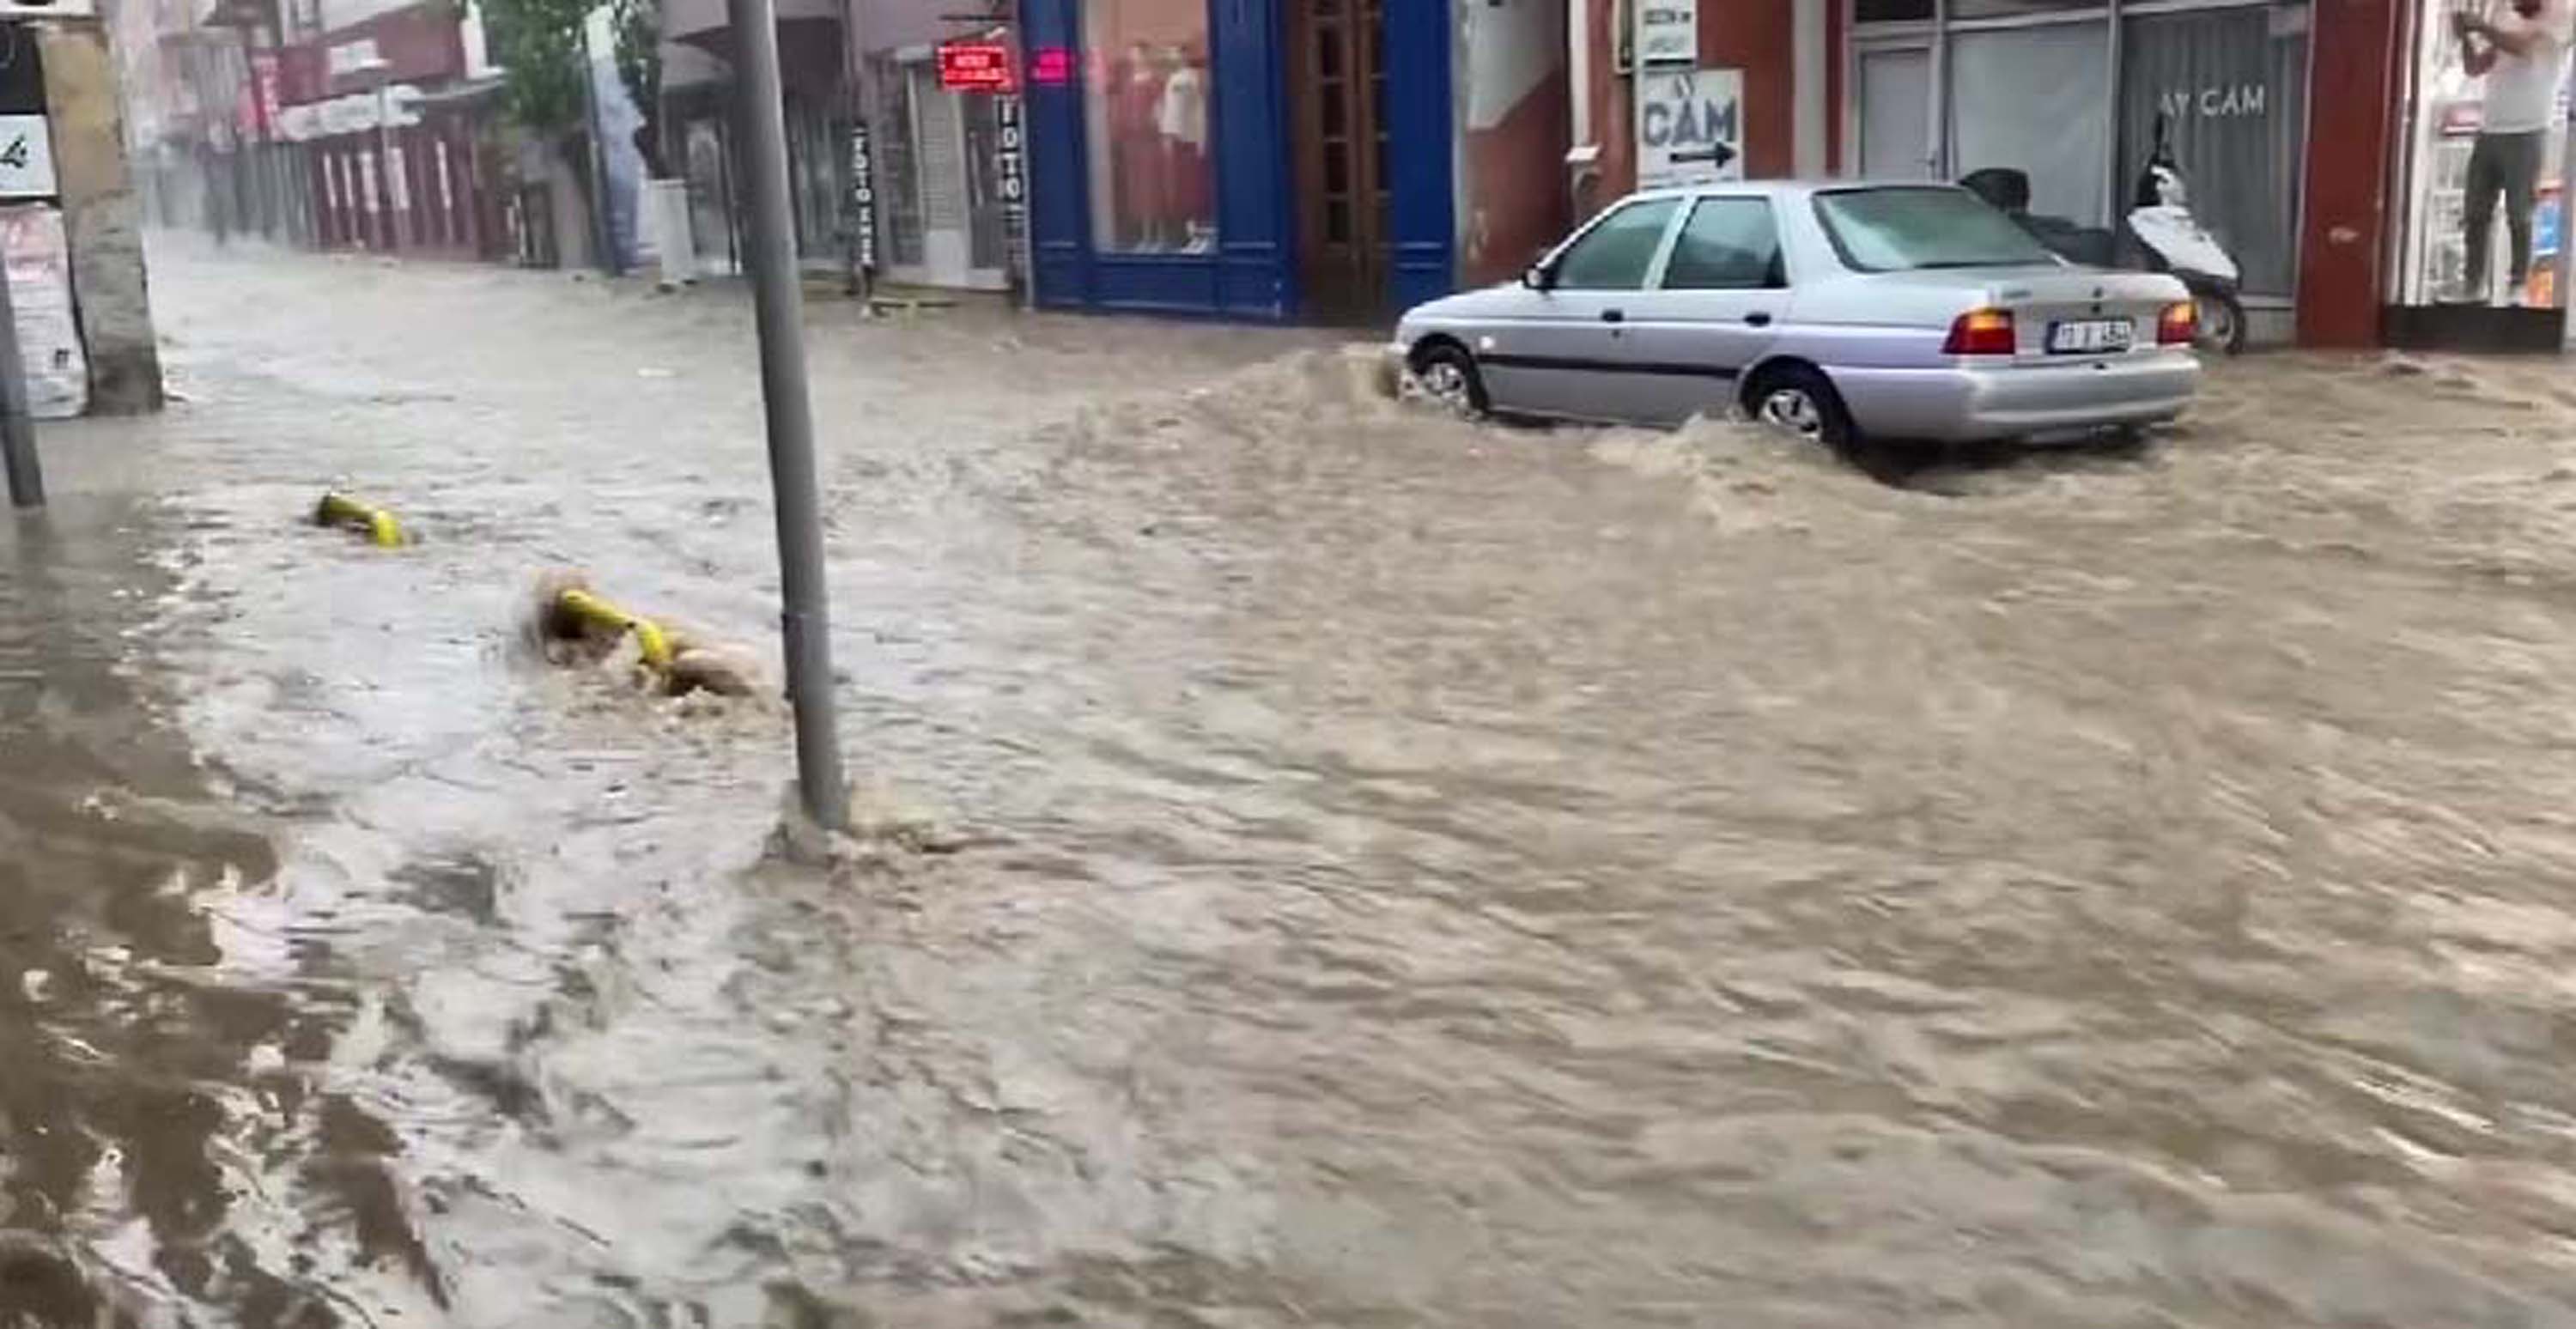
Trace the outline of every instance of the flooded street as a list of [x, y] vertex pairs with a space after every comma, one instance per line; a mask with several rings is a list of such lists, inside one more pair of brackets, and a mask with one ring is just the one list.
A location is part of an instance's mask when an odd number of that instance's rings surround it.
[[[1376, 400], [1317, 334], [961, 311], [869, 325], [834, 301], [811, 311], [844, 736], [867, 821], [937, 827], [938, 853], [881, 835], [823, 871], [771, 855], [792, 761], [783, 706], [650, 698], [610, 670], [549, 669], [520, 638], [537, 576], [576, 567], [613, 598], [773, 652], [776, 576], [747, 302], [484, 269], [231, 254], [174, 242], [156, 254], [155, 295], [179, 403], [164, 419], [48, 427], [55, 508], [0, 539], [0, 1325], [1602, 1326], [2576, 1326], [2576, 432], [2576, 382], [2556, 363], [2258, 357], [2220, 367], [2194, 419], [2150, 448], [1955, 459], [1893, 487], [1730, 425], [1663, 434], [1470, 426]], [[424, 543], [392, 553], [302, 522], [333, 485], [391, 506]]]

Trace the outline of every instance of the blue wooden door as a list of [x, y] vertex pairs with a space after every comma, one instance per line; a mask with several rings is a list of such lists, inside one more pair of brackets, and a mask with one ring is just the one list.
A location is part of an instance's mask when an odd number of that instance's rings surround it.
[[1293, 124], [1298, 265], [1305, 316], [1318, 321], [1366, 324], [1449, 287], [1455, 216], [1451, 199], [1448, 0], [1285, 0], [1283, 34], [1295, 103]]
[[1384, 0], [1383, 28], [1386, 65], [1396, 73], [1387, 85], [1384, 105], [1386, 160], [1389, 168], [1390, 296], [1398, 309], [1454, 290], [1456, 233], [1454, 149], [1456, 127], [1452, 102], [1453, 0]]

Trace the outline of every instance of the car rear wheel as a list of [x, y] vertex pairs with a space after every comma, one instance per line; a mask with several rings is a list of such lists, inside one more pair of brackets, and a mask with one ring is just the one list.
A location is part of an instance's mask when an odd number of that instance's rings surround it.
[[1803, 365], [1785, 365], [1762, 371], [1745, 397], [1754, 420], [1840, 453], [1849, 450], [1859, 436], [1836, 390], [1821, 372]]
[[1424, 395], [1462, 417], [1473, 418], [1485, 414], [1490, 407], [1481, 377], [1470, 353], [1464, 347], [1441, 341], [1416, 355], [1413, 373]]

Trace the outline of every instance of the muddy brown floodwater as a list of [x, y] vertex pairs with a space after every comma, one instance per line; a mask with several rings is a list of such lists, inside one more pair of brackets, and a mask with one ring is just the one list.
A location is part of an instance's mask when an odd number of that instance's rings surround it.
[[[826, 873], [767, 857], [789, 760], [774, 704], [679, 705], [529, 659], [515, 626], [537, 573], [574, 565], [614, 596], [768, 648], [775, 585], [746, 309], [722, 291], [668, 299], [546, 276], [163, 247], [155, 276], [182, 405], [161, 421], [48, 429], [58, 506], [0, 535], [0, 1325], [1579, 1325], [2552, 1326], [2576, 1314], [2576, 397], [2556, 366], [2261, 357], [2222, 367], [2193, 422], [2145, 451], [1968, 457], [1889, 488], [1745, 430], [1538, 432], [1436, 420], [1357, 393], [1329, 346], [1300, 334], [961, 312], [888, 325], [814, 311], [844, 729], [871, 816], [941, 822], [964, 847], [938, 856], [878, 845]], [[428, 542], [390, 556], [296, 520], [331, 483], [392, 505]]]

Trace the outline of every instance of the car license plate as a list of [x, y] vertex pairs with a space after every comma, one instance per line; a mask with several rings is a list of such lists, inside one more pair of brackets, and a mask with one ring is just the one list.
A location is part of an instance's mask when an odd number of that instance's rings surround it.
[[2047, 348], [2051, 353], [2070, 354], [2122, 352], [2131, 349], [2134, 325], [2127, 319], [2054, 321], [2050, 326]]

